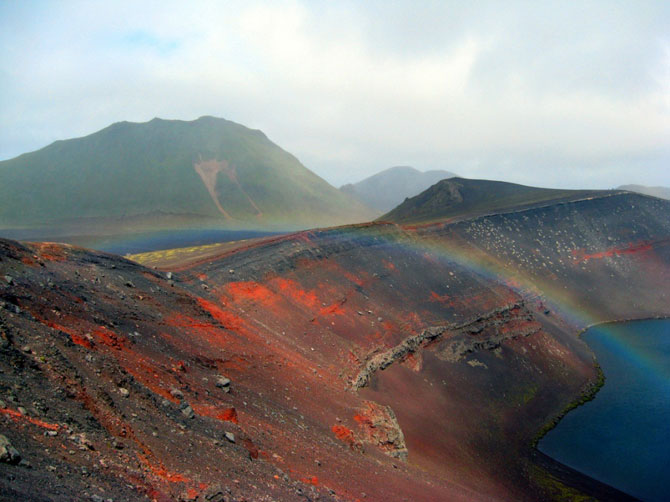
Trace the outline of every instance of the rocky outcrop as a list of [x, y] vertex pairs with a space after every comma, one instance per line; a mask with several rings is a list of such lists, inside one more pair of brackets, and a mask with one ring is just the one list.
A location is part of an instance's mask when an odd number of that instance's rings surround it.
[[437, 357], [445, 361], [456, 362], [462, 359], [466, 354], [482, 350], [492, 350], [498, 348], [504, 340], [531, 335], [541, 330], [541, 325], [533, 320], [533, 315], [522, 302], [498, 308], [469, 320], [456, 324], [455, 323], [427, 328], [417, 335], [410, 336], [397, 345], [386, 351], [368, 356], [363, 368], [358, 372], [351, 384], [353, 389], [359, 389], [367, 385], [376, 371], [385, 369], [395, 362], [401, 362], [410, 355], [434, 341], [440, 341], [439, 347], [436, 351]]
[[365, 441], [379, 448], [392, 457], [405, 461], [407, 460], [408, 452], [404, 436], [395, 414], [390, 406], [384, 406], [371, 401], [366, 401], [358, 413], [354, 416], [354, 420], [358, 423]]

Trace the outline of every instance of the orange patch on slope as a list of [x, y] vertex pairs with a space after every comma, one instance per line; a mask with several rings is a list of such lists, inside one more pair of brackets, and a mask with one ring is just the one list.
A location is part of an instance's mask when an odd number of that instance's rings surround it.
[[283, 278], [275, 278], [272, 282], [277, 285], [281, 294], [297, 303], [309, 308], [315, 308], [318, 304], [318, 299], [316, 295], [313, 291], [308, 292], [300, 288], [299, 284], [295, 281]]
[[238, 301], [251, 300], [263, 304], [274, 304], [276, 301], [276, 296], [270, 289], [265, 286], [253, 281], [244, 281], [242, 282], [233, 282], [226, 285], [226, 289], [233, 301], [237, 302]]
[[332, 425], [332, 430], [336, 437], [341, 441], [347, 444], [352, 448], [353, 448], [356, 442], [353, 431], [344, 426], [340, 425]]
[[194, 411], [200, 416], [204, 416], [217, 419], [218, 420], [231, 422], [236, 424], [239, 423], [238, 416], [235, 408], [231, 407], [223, 408], [211, 405], [203, 404], [192, 404]]
[[100, 326], [92, 331], [92, 334], [103, 344], [116, 350], [127, 350], [127, 339], [115, 333], [104, 326]]
[[36, 243], [35, 246], [38, 252], [41, 259], [48, 261], [58, 262], [65, 261], [67, 257], [64, 248], [60, 245], [52, 243]]

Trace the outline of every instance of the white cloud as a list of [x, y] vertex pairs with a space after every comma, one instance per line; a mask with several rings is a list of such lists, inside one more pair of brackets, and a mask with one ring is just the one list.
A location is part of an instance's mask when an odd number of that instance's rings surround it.
[[670, 46], [666, 31], [670, 15], [665, 2], [625, 4], [507, 3], [504, 13], [497, 2], [472, 4], [389, 2], [284, 2], [121, 3], [117, 2], [44, 3], [27, 7], [18, 3], [0, 3], [0, 51], [4, 59], [0, 76], [0, 158], [6, 158], [59, 139], [87, 134], [120, 120], [147, 120], [156, 117], [192, 119], [205, 114], [221, 116], [264, 131], [281, 146], [298, 156], [307, 166], [336, 184], [358, 180], [390, 165], [410, 164], [421, 169], [446, 168], [467, 176], [501, 178], [533, 184], [563, 186], [608, 186], [628, 182], [670, 185], [665, 167], [670, 159]]

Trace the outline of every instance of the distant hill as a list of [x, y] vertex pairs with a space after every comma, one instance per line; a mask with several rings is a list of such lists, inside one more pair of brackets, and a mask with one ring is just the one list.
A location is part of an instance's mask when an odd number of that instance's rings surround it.
[[365, 205], [381, 212], [388, 212], [402, 202], [405, 198], [415, 196], [438, 181], [456, 176], [455, 174], [447, 171], [437, 170], [422, 172], [407, 166], [397, 166], [382, 171], [357, 183], [341, 186], [340, 190], [355, 197]]
[[670, 187], [663, 187], [659, 186], [653, 187], [646, 186], [633, 184], [623, 185], [617, 188], [620, 190], [630, 191], [660, 198], [670, 200]]
[[532, 187], [505, 182], [485, 180], [473, 180], [461, 178], [452, 178], [438, 182], [417, 196], [407, 199], [393, 210], [379, 218], [379, 220], [401, 223], [427, 223], [455, 217], [470, 217], [513, 209], [541, 205], [551, 201], [572, 200], [602, 193], [602, 191], [549, 189]]
[[194, 121], [154, 119], [146, 123], [120, 122], [86, 137], [56, 142], [40, 150], [0, 162], [0, 229], [47, 228], [52, 233], [65, 232], [95, 233], [124, 230], [189, 227], [256, 228], [291, 228], [321, 226], [366, 221], [374, 213], [306, 168], [292, 155], [271, 142], [263, 133], [220, 118], [202, 117]]

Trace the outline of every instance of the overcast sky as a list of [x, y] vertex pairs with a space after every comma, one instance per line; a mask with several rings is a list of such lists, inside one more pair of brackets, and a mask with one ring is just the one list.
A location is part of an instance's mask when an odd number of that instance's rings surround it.
[[191, 120], [203, 115], [220, 116], [258, 129], [335, 186], [361, 179], [393, 165], [411, 165], [421, 170], [448, 169], [466, 177], [497, 179], [542, 186], [607, 188], [629, 183], [670, 186], [670, 1], [461, 2], [321, 1], [307, 2], [139, 2], [48, 2], [0, 0], [0, 160], [43, 147], [55, 140], [87, 135], [120, 120], [147, 121], [155, 117]]

